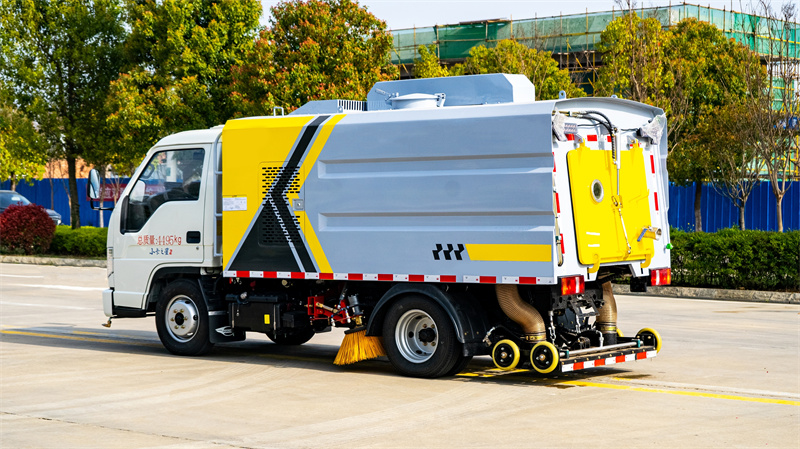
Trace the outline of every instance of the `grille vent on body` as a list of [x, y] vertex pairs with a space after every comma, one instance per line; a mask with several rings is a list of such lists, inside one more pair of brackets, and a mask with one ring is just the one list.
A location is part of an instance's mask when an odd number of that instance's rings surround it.
[[289, 209], [289, 201], [285, 195], [292, 193], [298, 193], [300, 189], [298, 177], [299, 169], [295, 166], [262, 166], [264, 203], [260, 219], [260, 243], [267, 245], [284, 244], [288, 242], [300, 241], [299, 223], [296, 217]]

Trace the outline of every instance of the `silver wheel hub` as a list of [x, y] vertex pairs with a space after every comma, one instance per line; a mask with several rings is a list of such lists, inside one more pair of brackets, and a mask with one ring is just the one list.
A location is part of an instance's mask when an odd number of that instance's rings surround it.
[[166, 326], [171, 336], [176, 340], [184, 342], [192, 339], [196, 333], [199, 325], [198, 308], [192, 299], [184, 295], [178, 295], [171, 299], [167, 307], [167, 312], [165, 315]]
[[438, 338], [438, 330], [434, 321], [426, 312], [418, 309], [414, 309], [406, 312], [401, 316], [395, 329], [395, 339], [397, 347], [404, 358], [413, 363], [423, 363], [430, 359], [433, 355], [439, 343]]

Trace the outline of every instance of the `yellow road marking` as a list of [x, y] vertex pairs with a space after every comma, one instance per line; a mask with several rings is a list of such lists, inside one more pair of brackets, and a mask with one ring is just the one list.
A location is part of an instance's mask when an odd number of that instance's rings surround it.
[[150, 343], [133, 342], [118, 340], [95, 338], [75, 336], [73, 335], [61, 335], [32, 332], [9, 330], [0, 330], [0, 334], [19, 335], [46, 338], [51, 338], [68, 340], [103, 343], [126, 344], [141, 346], [156, 347], [161, 345]]
[[677, 390], [669, 390], [621, 385], [579, 381], [566, 381], [558, 383], [562, 385], [568, 385], [601, 388], [630, 391], [670, 394], [684, 396], [734, 400], [752, 402], [800, 406], [800, 401], [750, 397], [721, 394], [696, 392]]
[[529, 371], [529, 370], [520, 369], [510, 370], [503, 370], [495, 368], [493, 368], [480, 371], [468, 372], [464, 372], [457, 374], [457, 376], [466, 377], [483, 377], [487, 378]]

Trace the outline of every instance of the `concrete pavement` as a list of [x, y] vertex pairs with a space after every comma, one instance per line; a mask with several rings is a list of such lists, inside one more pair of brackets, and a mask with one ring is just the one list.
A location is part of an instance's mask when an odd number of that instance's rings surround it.
[[398, 377], [384, 358], [341, 368], [331, 364], [343, 335], [340, 331], [317, 335], [303, 347], [281, 347], [256, 334], [244, 342], [219, 346], [205, 357], [178, 357], [168, 354], [159, 343], [152, 318], [115, 320], [110, 329], [104, 328], [100, 292], [105, 286], [105, 269], [0, 264], [0, 447], [194, 448], [525, 447], [763, 447], [796, 448], [800, 442], [800, 305], [676, 299], [653, 296], [618, 296], [619, 326], [628, 335], [646, 326], [660, 331], [665, 346], [655, 359], [542, 378], [525, 371], [507, 374], [495, 371], [488, 357], [477, 357], [464, 372], [451, 378], [428, 380]]

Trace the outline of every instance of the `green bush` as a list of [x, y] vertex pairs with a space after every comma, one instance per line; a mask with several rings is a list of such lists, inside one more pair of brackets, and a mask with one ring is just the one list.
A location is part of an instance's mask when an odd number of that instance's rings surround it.
[[69, 226], [57, 226], [55, 233], [50, 249], [50, 253], [60, 255], [98, 257], [105, 257], [108, 229], [85, 226], [74, 230]]
[[685, 232], [673, 229], [670, 232], [672, 244], [672, 284], [685, 286], [736, 289], [761, 290], [800, 290], [800, 231], [783, 232], [745, 231], [734, 229], [721, 230], [715, 233], [705, 233]]

